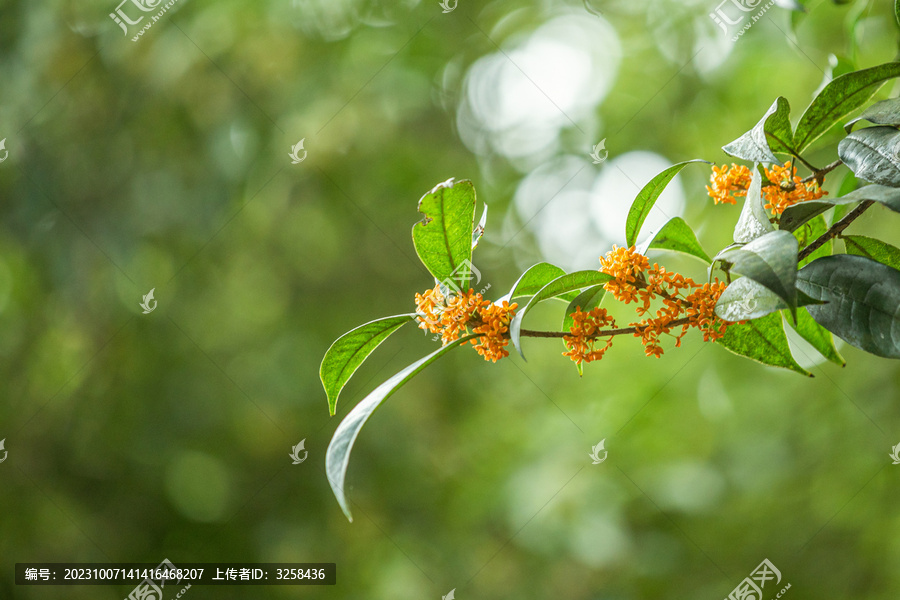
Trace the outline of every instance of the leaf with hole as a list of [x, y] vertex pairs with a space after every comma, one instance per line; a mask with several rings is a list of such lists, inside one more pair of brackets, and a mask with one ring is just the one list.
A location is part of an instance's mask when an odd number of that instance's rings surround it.
[[451, 179], [436, 186], [420, 199], [418, 209], [426, 217], [412, 227], [412, 236], [416, 251], [422, 262], [437, 281], [452, 279], [462, 288], [466, 288], [470, 276], [476, 197], [473, 183], [468, 180], [455, 181]]
[[342, 389], [366, 358], [388, 337], [405, 324], [415, 318], [415, 314], [404, 314], [375, 320], [360, 326], [344, 334], [333, 343], [326, 353], [320, 366], [320, 377], [328, 399], [329, 411], [332, 416], [335, 414], [337, 402]]
[[798, 288], [811, 296], [828, 303], [809, 307], [809, 312], [816, 322], [854, 346], [876, 355], [888, 358], [900, 358], [900, 271], [865, 257], [844, 254], [826, 257], [816, 260], [799, 271], [797, 282]]

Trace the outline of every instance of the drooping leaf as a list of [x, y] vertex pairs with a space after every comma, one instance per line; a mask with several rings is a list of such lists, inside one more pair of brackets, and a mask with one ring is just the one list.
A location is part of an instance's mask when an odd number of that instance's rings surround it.
[[776, 294], [761, 284], [747, 277], [742, 277], [731, 282], [719, 299], [715, 307], [716, 315], [725, 321], [734, 322], [757, 319], [777, 311], [788, 308], [787, 304]]
[[885, 81], [900, 76], [900, 63], [893, 62], [866, 69], [859, 70], [836, 77], [816, 96], [799, 120], [793, 137], [793, 147], [796, 152], [800, 153], [848, 114], [861, 106], [872, 97]]
[[546, 262], [542, 262], [529, 267], [519, 278], [512, 287], [509, 293], [497, 301], [510, 300], [514, 298], [533, 295], [551, 281], [565, 274], [565, 271], [559, 267]]
[[841, 366], [845, 366], [846, 362], [838, 352], [834, 344], [832, 334], [820, 325], [812, 318], [807, 309], [798, 310], [798, 316], [796, 325], [786, 318], [785, 321], [805, 340], [823, 356], [830, 361]]
[[855, 131], [842, 140], [838, 146], [838, 154], [841, 159], [855, 174], [858, 178], [872, 183], [895, 187], [900, 187], [900, 158], [897, 153], [900, 149], [900, 131], [892, 127], [882, 126], [876, 126]]
[[809, 307], [809, 312], [816, 322], [854, 346], [876, 355], [889, 358], [900, 358], [900, 271], [865, 257], [844, 254], [821, 258], [811, 263], [798, 272], [797, 287], [813, 297], [828, 303]]
[[344, 334], [333, 343], [326, 353], [320, 366], [320, 378], [327, 395], [330, 414], [335, 415], [337, 401], [341, 391], [353, 374], [365, 360], [385, 339], [402, 326], [415, 318], [415, 314], [404, 314], [375, 320], [360, 326]]
[[524, 317], [531, 308], [542, 301], [591, 286], [603, 284], [614, 279], [612, 276], [598, 271], [587, 270], [578, 271], [561, 276], [553, 280], [540, 289], [511, 321], [509, 329], [510, 338], [520, 355], [524, 358], [520, 343], [521, 328]]
[[346, 474], [353, 445], [361, 429], [372, 414], [383, 402], [419, 372], [442, 356], [468, 340], [478, 337], [478, 334], [470, 334], [453, 343], [446, 345], [403, 369], [380, 385], [351, 410], [337, 428], [326, 452], [326, 474], [330, 485], [337, 500], [348, 520], [353, 521], [344, 487]]
[[900, 249], [883, 241], [869, 237], [863, 236], [848, 236], [842, 236], [847, 253], [868, 258], [876, 261], [896, 269], [900, 270]]
[[751, 182], [748, 188], [742, 211], [734, 230], [733, 238], [735, 243], [748, 243], [766, 234], [775, 230], [763, 206], [761, 191], [762, 177], [755, 165], [752, 171]]
[[[605, 294], [605, 290], [603, 285], [596, 285], [586, 289], [570, 302], [567, 308], [563, 319], [561, 331], [568, 332], [574, 324], [574, 320], [571, 315], [577, 310], [588, 312], [597, 307]], [[583, 363], [574, 363], [579, 376], [583, 375]]]
[[766, 112], [762, 118], [752, 129], [722, 148], [724, 152], [734, 157], [751, 162], [775, 163], [782, 165], [781, 161], [775, 156], [774, 152], [790, 153], [793, 135], [789, 118], [790, 106], [786, 99], [779, 96]]
[[455, 181], [451, 179], [439, 184], [420, 199], [418, 210], [425, 215], [424, 219], [413, 226], [412, 235], [416, 252], [427, 269], [439, 281], [451, 279], [461, 288], [466, 289], [470, 275], [476, 197], [473, 183], [468, 180]]
[[755, 280], [776, 294], [785, 302], [792, 312], [796, 312], [797, 297], [795, 284], [798, 258], [798, 242], [794, 236], [784, 231], [774, 231], [756, 239], [740, 248], [734, 248], [721, 252], [715, 259], [731, 263], [733, 271]]
[[895, 126], [900, 125], [900, 98], [893, 98], [877, 102], [864, 110], [860, 115], [846, 123], [844, 127], [847, 134], [852, 131], [854, 125], [861, 120], [865, 120], [876, 125]]
[[789, 207], [782, 213], [779, 226], [781, 230], [794, 231], [802, 225], [833, 207], [838, 206], [854, 205], [865, 200], [872, 200], [896, 212], [900, 212], [900, 189], [882, 185], [872, 184], [860, 188], [841, 197], [833, 198], [824, 197], [820, 199], [802, 202]]
[[811, 373], [802, 368], [792, 356], [780, 315], [773, 313], [758, 319], [753, 320], [743, 324], [733, 324], [728, 327], [724, 336], [716, 342], [736, 354], [749, 358], [763, 364], [788, 369], [807, 376], [812, 377]]
[[711, 259], [703, 249], [691, 227], [680, 217], [674, 217], [664, 224], [660, 230], [652, 235], [636, 249], [641, 254], [646, 255], [649, 249], [659, 249], [670, 250], [685, 253], [710, 263]]
[[643, 224], [661, 193], [676, 175], [687, 165], [693, 163], [701, 163], [712, 164], [698, 158], [673, 165], [652, 178], [639, 193], [633, 202], [626, 219], [626, 241], [628, 247], [634, 246]]

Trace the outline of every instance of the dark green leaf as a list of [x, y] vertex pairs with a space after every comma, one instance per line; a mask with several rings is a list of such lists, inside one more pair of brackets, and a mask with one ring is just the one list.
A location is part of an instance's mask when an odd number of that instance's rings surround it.
[[900, 76], [900, 64], [892, 62], [838, 76], [833, 80], [817, 95], [801, 117], [796, 128], [793, 141], [793, 147], [796, 152], [800, 153], [849, 113], [865, 104], [885, 81]]
[[741, 214], [734, 230], [733, 238], [735, 243], [748, 243], [774, 230], [774, 226], [770, 222], [763, 206], [761, 193], [762, 177], [758, 170], [754, 167]]
[[733, 324], [728, 327], [724, 337], [716, 341], [732, 352], [764, 364], [788, 369], [804, 375], [812, 377], [810, 373], [801, 367], [793, 358], [783, 326], [781, 317], [777, 313], [773, 313], [761, 318], [742, 324]]
[[676, 164], [666, 169], [651, 179], [639, 193], [633, 202], [626, 219], [626, 241], [628, 247], [634, 246], [644, 221], [660, 195], [672, 179], [687, 165], [693, 163], [701, 163], [712, 164], [707, 161], [695, 159]]
[[862, 120], [868, 121], [876, 125], [896, 126], [900, 125], [900, 98], [893, 98], [877, 102], [864, 110], [859, 116], [851, 120], [845, 124], [845, 130], [848, 134], [852, 131], [854, 124]]
[[351, 410], [337, 428], [326, 452], [326, 474], [330, 485], [337, 500], [348, 520], [353, 520], [344, 488], [346, 474], [353, 445], [361, 429], [373, 412], [389, 397], [420, 371], [450, 351], [468, 340], [476, 338], [479, 334], [471, 334], [435, 351], [405, 368], [380, 385]]
[[[792, 233], [797, 239], [801, 250], [826, 233], [828, 229], [828, 225], [823, 215], [819, 215]], [[798, 267], [804, 266], [813, 260], [825, 256], [831, 255], [833, 248], [833, 240], [828, 240], [799, 263]]]
[[796, 324], [791, 323], [789, 319], [784, 319], [799, 335], [828, 360], [839, 365], [843, 366], [847, 363], [838, 352], [834, 345], [832, 334], [816, 322], [810, 315], [806, 308], [798, 312], [798, 318]]
[[439, 281], [452, 279], [459, 287], [466, 290], [470, 276], [476, 195], [473, 184], [468, 180], [455, 181], [451, 179], [438, 185], [420, 199], [418, 210], [425, 215], [424, 219], [413, 226], [412, 235], [416, 252], [430, 273]]
[[882, 185], [872, 184], [860, 188], [841, 197], [835, 198], [824, 198], [799, 203], [787, 208], [782, 214], [779, 226], [781, 230], [794, 231], [805, 223], [833, 207], [838, 206], [854, 205], [865, 200], [872, 200], [896, 212], [900, 212], [900, 189]]
[[371, 353], [389, 336], [403, 325], [415, 318], [415, 314], [404, 314], [375, 320], [360, 326], [344, 334], [333, 343], [326, 353], [320, 367], [320, 378], [327, 395], [330, 414], [335, 415], [337, 401], [341, 391], [353, 374]]
[[740, 248], [726, 250], [719, 254], [716, 259], [731, 263], [733, 271], [755, 280], [779, 296], [794, 313], [797, 305], [797, 299], [795, 283], [797, 270], [798, 252], [798, 242], [794, 236], [784, 231], [774, 231], [756, 239]]
[[615, 278], [599, 271], [586, 270], [575, 272], [558, 277], [539, 290], [512, 320], [509, 327], [510, 339], [524, 359], [520, 343], [520, 335], [522, 322], [526, 313], [538, 303], [550, 298], [560, 296], [568, 292], [606, 283]]
[[874, 260], [891, 267], [900, 270], [900, 249], [894, 246], [880, 240], [863, 236], [842, 236], [847, 253], [868, 258]]
[[[561, 331], [568, 332], [574, 324], [574, 320], [571, 314], [577, 310], [587, 312], [597, 307], [605, 294], [605, 290], [603, 285], [597, 285], [588, 288], [579, 294], [567, 307], [563, 321]], [[583, 363], [576, 363], [575, 366], [580, 377], [583, 373]]]
[[725, 153], [740, 159], [752, 162], [761, 162], [782, 164], [773, 152], [789, 153], [793, 135], [789, 118], [790, 108], [788, 101], [782, 97], [778, 97], [761, 119], [752, 129], [722, 148]]
[[864, 257], [845, 254], [825, 257], [811, 263], [798, 272], [797, 287], [813, 297], [827, 302], [827, 304], [808, 307], [809, 312], [816, 322], [854, 346], [883, 357], [900, 359], [900, 271]]
[[838, 155], [855, 174], [859, 178], [869, 182], [894, 187], [900, 187], [900, 158], [897, 153], [900, 149], [900, 131], [892, 127], [878, 126], [854, 131], [838, 144]]
[[710, 263], [711, 259], [703, 249], [691, 228], [681, 217], [674, 217], [664, 224], [658, 232], [653, 234], [636, 250], [640, 253], [646, 255], [649, 249], [659, 249], [670, 250], [685, 253]]

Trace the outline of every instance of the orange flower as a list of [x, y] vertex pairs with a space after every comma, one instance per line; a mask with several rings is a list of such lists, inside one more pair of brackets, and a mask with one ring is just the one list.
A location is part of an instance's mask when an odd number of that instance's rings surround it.
[[478, 317], [481, 323], [471, 329], [473, 333], [484, 334], [470, 341], [477, 352], [487, 360], [494, 362], [509, 355], [505, 347], [509, 344], [508, 331], [509, 325], [517, 307], [516, 303], [510, 304], [504, 300], [501, 306], [487, 301], [478, 311]]
[[563, 340], [569, 351], [562, 354], [568, 357], [577, 364], [584, 362], [590, 362], [601, 359], [612, 343], [613, 336], [608, 336], [604, 348], [596, 349], [594, 344], [599, 340], [596, 336], [606, 325], [615, 328], [615, 320], [610, 317], [605, 309], [595, 308], [588, 312], [583, 312], [579, 306], [572, 314], [573, 324], [570, 329], [571, 335], [564, 336]]
[[776, 215], [780, 215], [786, 208], [797, 203], [810, 200], [817, 200], [827, 193], [820, 189], [818, 183], [815, 179], [805, 183], [793, 170], [791, 161], [787, 161], [783, 167], [774, 164], [771, 169], [765, 169], [767, 177], [772, 184], [762, 188], [762, 194], [765, 201], [765, 208], [769, 209]]
[[715, 313], [715, 306], [719, 298], [726, 288], [727, 284], [716, 279], [714, 283], [707, 283], [699, 287], [684, 300], [691, 305], [687, 309], [687, 314], [690, 320], [688, 325], [696, 327], [702, 332], [704, 341], [713, 341], [722, 338], [729, 323], [719, 318]]
[[714, 199], [714, 204], [736, 204], [736, 197], [745, 197], [751, 180], [751, 171], [745, 166], [732, 163], [731, 167], [724, 165], [718, 168], [713, 165], [710, 180], [712, 186], [706, 186], [709, 196]]
[[649, 262], [646, 256], [639, 254], [633, 245], [629, 248], [620, 248], [615, 246], [605, 257], [600, 259], [601, 267], [600, 271], [615, 277], [615, 281], [611, 281], [604, 284], [604, 288], [618, 300], [627, 304], [637, 300], [637, 287], [643, 287], [645, 283], [643, 273], [649, 268]]

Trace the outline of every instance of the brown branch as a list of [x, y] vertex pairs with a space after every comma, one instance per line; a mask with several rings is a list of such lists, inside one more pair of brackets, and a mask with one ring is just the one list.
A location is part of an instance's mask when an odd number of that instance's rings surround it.
[[875, 202], [871, 200], [865, 200], [835, 224], [826, 232], [803, 249], [798, 256], [798, 261], [801, 261], [808, 257], [816, 250], [829, 240], [840, 235], [851, 223], [865, 212]]
[[[520, 331], [520, 337], [557, 338], [561, 338], [573, 335], [568, 332], [544, 331], [524, 330]], [[638, 327], [629, 327], [627, 328], [622, 328], [598, 331], [595, 335], [587, 336], [590, 339], [599, 337], [603, 337], [627, 334], [638, 334]], [[681, 319], [673, 320], [669, 324], [672, 328], [687, 324], [690, 320], [689, 316]]]
[[815, 180], [821, 185], [823, 179], [825, 175], [843, 164], [842, 160], [839, 159], [820, 169], [813, 172], [814, 173], [805, 178], [800, 182], [807, 183], [813, 180]]

